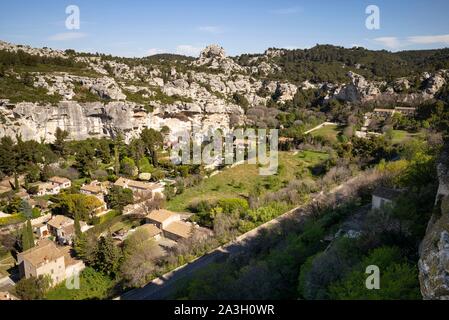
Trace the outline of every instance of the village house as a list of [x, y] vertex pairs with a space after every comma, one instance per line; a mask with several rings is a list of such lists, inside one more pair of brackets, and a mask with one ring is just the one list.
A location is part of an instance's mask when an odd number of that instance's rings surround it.
[[372, 209], [381, 209], [387, 205], [393, 204], [396, 199], [402, 194], [402, 191], [400, 190], [383, 187], [378, 187], [372, 194]]
[[140, 195], [152, 193], [154, 197], [156, 195], [154, 194], [159, 194], [163, 196], [164, 189], [165, 189], [163, 185], [159, 183], [153, 183], [137, 181], [128, 179], [121, 177], [116, 181], [114, 185], [123, 188], [132, 190], [135, 194]]
[[393, 109], [378, 108], [374, 109], [373, 114], [379, 116], [384, 117], [388, 117], [392, 116], [397, 113], [407, 116], [413, 116], [416, 112], [416, 108], [414, 107], [396, 107]]
[[159, 209], [161, 210], [154, 210], [150, 213], [147, 215], [147, 219], [148, 223], [153, 224], [159, 228], [161, 229], [165, 229], [168, 225], [176, 221], [180, 221], [182, 217], [178, 214], [164, 209]]
[[194, 227], [193, 224], [182, 221], [180, 213], [175, 213], [164, 209], [151, 211], [151, 213], [147, 215], [147, 222], [162, 230], [162, 234], [164, 237], [174, 241], [177, 241], [188, 238], [192, 235], [192, 231]]
[[99, 217], [104, 215], [109, 212], [107, 206], [106, 202], [103, 200], [99, 198], [101, 204], [90, 213], [90, 218]]
[[[46, 225], [49, 233], [55, 237], [58, 243], [62, 244], [71, 245], [73, 240], [75, 236], [75, 223], [73, 219], [60, 215], [58, 215], [53, 217], [50, 221], [48, 221]], [[81, 221], [80, 222], [81, 233], [86, 231], [90, 228], [85, 222]], [[45, 234], [45, 231], [42, 233]]]
[[104, 202], [105, 198], [104, 197], [107, 193], [107, 189], [101, 182], [95, 181], [93, 181], [89, 184], [84, 184], [80, 189], [80, 194], [91, 195], [95, 196], [99, 199]]
[[373, 114], [377, 116], [386, 117], [392, 116], [395, 112], [395, 110], [393, 109], [375, 108], [377, 109], [374, 109]]
[[47, 275], [51, 277], [53, 286], [63, 281], [77, 272], [79, 272], [85, 268], [84, 264], [81, 260], [77, 260], [70, 256], [70, 247], [63, 248], [59, 247], [53, 242], [47, 239], [45, 239], [38, 242], [36, 246], [24, 252], [18, 254], [17, 258], [21, 277], [29, 278], [32, 277], [46, 276]]
[[148, 233], [150, 238], [151, 238], [157, 241], [158, 240], [161, 238], [162, 230], [160, 229], [156, 226], [152, 224], [146, 224], [136, 228], [136, 232], [138, 230], [146, 230]]
[[60, 193], [61, 189], [59, 185], [51, 182], [40, 182], [34, 185], [37, 189], [36, 194], [37, 196], [56, 195]]
[[51, 178], [50, 177], [49, 182], [50, 182], [54, 184], [59, 186], [61, 190], [62, 189], [66, 189], [71, 187], [71, 182], [69, 179], [61, 177], [55, 176]]
[[414, 116], [416, 113], [416, 107], [397, 107], [396, 106], [395, 111], [407, 116]]
[[35, 226], [33, 231], [37, 234], [38, 238], [41, 239], [49, 237], [51, 235], [49, 229], [48, 231], [48, 227], [46, 223], [41, 223]]
[[171, 240], [176, 241], [177, 241], [189, 238], [192, 234], [193, 228], [194, 228], [193, 224], [182, 221], [176, 221], [171, 223], [163, 229], [163, 233], [165, 237]]

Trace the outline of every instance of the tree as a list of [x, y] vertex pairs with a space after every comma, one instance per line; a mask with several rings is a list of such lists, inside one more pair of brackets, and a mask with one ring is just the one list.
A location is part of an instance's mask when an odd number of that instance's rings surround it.
[[90, 177], [91, 173], [97, 168], [97, 163], [95, 158], [96, 152], [92, 145], [85, 141], [79, 143], [77, 147], [78, 149], [75, 156], [76, 166], [80, 173], [85, 177]]
[[125, 189], [117, 186], [113, 186], [110, 190], [110, 191], [106, 197], [106, 201], [108, 204], [110, 208], [117, 210], [121, 212], [125, 206], [126, 206], [133, 203], [134, 199], [132, 190], [128, 189]]
[[[332, 299], [375, 299], [379, 299], [383, 300], [388, 299], [394, 300], [407, 299], [421, 299], [418, 277], [418, 271], [416, 266], [405, 262], [401, 256], [399, 248], [383, 247], [374, 250], [371, 254], [366, 257], [361, 264], [357, 267], [341, 281], [335, 283], [330, 286], [330, 291]], [[381, 271], [380, 276], [380, 290], [367, 290], [365, 283], [368, 275], [365, 272], [368, 265], [375, 265], [379, 267]]]
[[35, 246], [33, 230], [32, 229], [31, 221], [27, 220], [26, 224], [24, 225], [22, 229], [21, 244], [22, 252], [30, 249], [34, 247]]
[[162, 147], [163, 143], [163, 137], [161, 133], [153, 129], [147, 129], [147, 128], [142, 131], [140, 138], [143, 141], [146, 152], [152, 159], [152, 162], [153, 166], [157, 166], [158, 162], [157, 157], [157, 150]]
[[22, 201], [19, 197], [15, 196], [11, 199], [10, 199], [6, 207], [5, 208], [5, 212], [9, 214], [16, 214], [20, 212], [21, 212], [22, 206]]
[[22, 200], [21, 203], [20, 210], [24, 216], [28, 219], [31, 219], [33, 215], [32, 207], [30, 205], [28, 201], [24, 200]]
[[52, 211], [56, 214], [67, 215], [72, 218], [78, 217], [81, 220], [86, 221], [90, 219], [91, 215], [96, 209], [100, 208], [104, 204], [96, 197], [91, 195], [77, 194], [62, 194], [52, 199], [55, 203]]
[[68, 138], [69, 134], [68, 132], [63, 130], [58, 127], [56, 130], [55, 135], [55, 141], [53, 144], [55, 150], [58, 155], [63, 156], [65, 155], [67, 150], [66, 151], [67, 146], [66, 139]]
[[114, 142], [114, 167], [115, 173], [117, 176], [120, 172], [120, 161], [121, 155], [125, 153], [123, 149], [124, 149], [124, 143], [122, 134], [119, 132], [116, 136]]
[[75, 214], [74, 223], [75, 235], [78, 239], [79, 238], [82, 236], [81, 226], [80, 225], [79, 214]]
[[125, 242], [123, 263], [121, 267], [121, 274], [127, 285], [131, 287], [138, 287], [143, 285], [148, 282], [156, 269], [156, 258], [158, 258], [160, 253], [158, 246], [150, 237], [149, 232], [145, 229], [142, 228], [135, 231]]
[[137, 175], [138, 174], [138, 170], [136, 166], [135, 162], [132, 158], [124, 157], [120, 163], [121, 172], [126, 175], [129, 176], [133, 177]]
[[15, 289], [17, 296], [23, 300], [40, 300], [44, 299], [45, 295], [48, 291], [51, 285], [51, 278], [48, 276], [42, 276], [37, 277], [23, 278], [16, 284]]
[[115, 276], [119, 269], [121, 257], [121, 253], [119, 248], [115, 246], [112, 236], [109, 231], [106, 236], [102, 236], [99, 240], [95, 252], [95, 260], [93, 266], [96, 270], [101, 272], [110, 276]]
[[12, 139], [8, 136], [5, 136], [0, 139], [0, 171], [4, 173], [5, 174], [9, 175], [15, 172], [16, 166], [16, 161], [14, 147], [14, 143]]

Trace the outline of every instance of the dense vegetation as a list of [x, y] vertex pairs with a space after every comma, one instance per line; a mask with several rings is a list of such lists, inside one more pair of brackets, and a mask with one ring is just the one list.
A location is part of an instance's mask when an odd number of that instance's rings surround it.
[[[399, 52], [393, 53], [385, 50], [379, 51], [374, 51], [359, 47], [349, 48], [351, 49], [330, 45], [317, 45], [310, 49], [283, 50], [284, 54], [279, 57], [272, 58], [283, 70], [273, 74], [272, 78], [291, 81], [297, 83], [307, 80], [311, 80], [315, 82], [345, 82], [347, 72], [351, 70], [373, 80], [385, 80], [389, 81], [401, 77], [419, 76], [421, 72], [432, 72], [449, 67], [449, 49], [410, 51]], [[249, 55], [243, 55], [237, 58], [240, 64], [247, 65], [253, 56]]]

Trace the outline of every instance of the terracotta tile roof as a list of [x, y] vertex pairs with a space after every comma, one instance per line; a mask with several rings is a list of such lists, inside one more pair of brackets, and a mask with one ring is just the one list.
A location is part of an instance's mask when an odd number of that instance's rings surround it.
[[124, 188], [126, 187], [139, 189], [151, 191], [162, 187], [163, 186], [157, 183], [150, 183], [132, 180], [124, 178], [121, 177], [116, 181], [114, 185], [117, 186]]
[[59, 229], [64, 227], [68, 225], [74, 224], [74, 220], [65, 216], [59, 215], [55, 216], [47, 223], [47, 224], [54, 228]]
[[182, 221], [177, 221], [168, 225], [164, 230], [165, 231], [169, 232], [178, 236], [182, 238], [189, 238], [192, 232], [192, 224], [187, 223]]
[[89, 185], [85, 185], [80, 188], [81, 191], [84, 191], [95, 194], [99, 194], [103, 192], [101, 185], [87, 184]]
[[144, 225], [137, 228], [137, 229], [141, 230], [139, 229], [147, 230], [149, 234], [149, 235], [151, 238], [156, 236], [160, 234], [161, 234], [162, 231], [159, 228], [152, 224], [146, 224]]
[[157, 222], [162, 223], [171, 217], [175, 215], [176, 215], [176, 213], [163, 209], [159, 209], [161, 210], [155, 210], [150, 213], [147, 217], [152, 220]]
[[49, 181], [57, 184], [62, 184], [68, 183], [72, 182], [68, 179], [63, 177], [54, 176], [49, 179]]
[[64, 252], [57, 247], [55, 243], [47, 239], [44, 239], [39, 242], [37, 246], [26, 251], [18, 254], [18, 256], [27, 261], [36, 267], [38, 267], [44, 264], [48, 261], [52, 261], [64, 256]]

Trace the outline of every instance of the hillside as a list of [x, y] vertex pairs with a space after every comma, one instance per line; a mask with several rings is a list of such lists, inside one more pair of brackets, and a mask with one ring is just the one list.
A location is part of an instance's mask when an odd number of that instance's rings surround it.
[[[57, 127], [67, 131], [71, 139], [110, 137], [120, 132], [129, 140], [147, 126], [156, 129], [169, 126], [172, 137], [185, 128], [200, 127], [204, 135], [211, 127], [226, 130], [231, 127], [261, 125], [270, 127], [289, 126], [279, 119], [282, 113], [312, 107], [325, 113], [324, 117], [332, 117], [332, 109], [341, 104], [394, 106], [398, 104], [415, 105], [437, 98], [446, 92], [449, 49], [392, 53], [385, 51], [371, 51], [361, 48], [348, 49], [327, 45], [320, 45], [308, 50], [269, 49], [263, 55], [244, 55], [232, 58], [226, 56], [224, 49], [215, 45], [207, 47], [197, 59], [177, 55], [163, 54], [137, 59], [115, 57], [99, 54], [82, 54], [71, 50], [59, 51], [46, 48], [39, 49], [0, 42], [0, 135], [21, 136], [25, 140], [38, 138], [53, 141]], [[304, 115], [296, 114], [292, 122], [303, 120]], [[321, 119], [323, 114], [312, 115]]]

